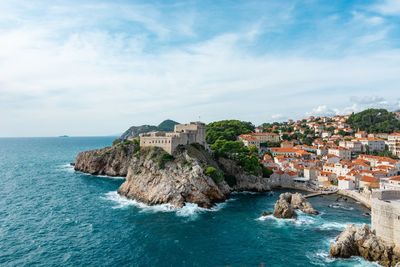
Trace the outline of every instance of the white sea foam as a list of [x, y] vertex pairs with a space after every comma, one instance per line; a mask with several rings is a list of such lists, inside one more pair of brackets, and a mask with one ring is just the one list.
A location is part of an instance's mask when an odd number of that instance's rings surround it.
[[[101, 178], [115, 179], [118, 180], [125, 180], [125, 177], [118, 176], [114, 176], [100, 175], [90, 175], [92, 176], [98, 177]], [[87, 174], [89, 175], [91, 174]]]
[[130, 206], [134, 206], [142, 210], [140, 212], [175, 212], [177, 216], [182, 217], [197, 217], [198, 214], [204, 212], [213, 212], [218, 211], [225, 207], [229, 201], [233, 201], [236, 199], [230, 199], [226, 202], [217, 204], [209, 209], [203, 208], [194, 203], [187, 203], [181, 208], [177, 208], [170, 204], [148, 205], [144, 203], [135, 200], [129, 199], [118, 194], [117, 191], [112, 191], [105, 194], [105, 197], [101, 198], [115, 202], [118, 204], [111, 208], [117, 209], [124, 208]]
[[337, 262], [341, 262], [341, 266], [347, 266], [368, 267], [375, 267], [380, 266], [378, 263], [366, 261], [366, 260], [360, 257], [352, 257], [348, 259], [336, 258], [331, 257], [328, 252], [328, 248], [327, 250], [320, 250], [316, 252], [312, 253], [307, 253], [306, 256], [309, 259], [312, 264], [320, 266], [325, 266], [330, 263]]
[[327, 263], [331, 263], [335, 261], [337, 259], [330, 257], [330, 256], [328, 252], [324, 250], [319, 250], [319, 251], [312, 253], [311, 252], [306, 254], [306, 256], [310, 261], [312, 263], [315, 265], [322, 266], [326, 266]]
[[318, 219], [318, 218], [313, 217], [305, 214], [302, 212], [297, 211], [297, 215], [298, 215], [296, 219], [289, 219], [277, 218], [272, 215], [262, 216], [256, 219], [260, 221], [272, 220], [276, 222], [280, 225], [289, 224], [293, 224], [297, 226], [311, 225], [316, 223]]
[[64, 171], [70, 172], [74, 172], [75, 170], [74, 171], [74, 166], [73, 166], [69, 163], [65, 164], [64, 164], [57, 166], [57, 169]]
[[289, 226], [291, 225], [297, 227], [310, 227], [325, 231], [338, 230], [344, 230], [349, 223], [345, 223], [325, 221], [320, 215], [315, 216], [306, 214], [300, 211], [297, 211], [297, 215], [298, 215], [296, 219], [285, 219], [277, 218], [272, 215], [262, 216], [255, 220], [261, 221], [265, 221], [270, 220], [274, 222], [279, 226]]
[[[110, 179], [121, 180], [125, 180], [125, 177], [117, 176], [100, 175], [93, 175], [91, 174], [78, 171], [75, 171], [76, 172], [86, 176], [88, 176], [102, 178]], [[72, 170], [74, 171], [74, 169]]]
[[330, 208], [338, 209], [349, 210], [354, 210], [354, 208], [343, 204], [337, 203], [329, 205]]

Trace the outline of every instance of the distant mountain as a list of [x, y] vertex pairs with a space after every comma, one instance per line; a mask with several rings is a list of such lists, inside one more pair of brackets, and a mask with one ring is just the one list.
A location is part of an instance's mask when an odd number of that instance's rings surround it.
[[400, 130], [400, 122], [396, 117], [394, 113], [390, 112], [385, 109], [368, 109], [361, 112], [357, 113], [351, 115], [347, 121], [353, 129], [366, 131], [369, 133], [391, 133]]
[[173, 131], [176, 124], [180, 124], [178, 122], [168, 119], [162, 122], [157, 126], [150, 125], [134, 126], [131, 127], [121, 135], [120, 140], [125, 140], [130, 137], [136, 137], [140, 135], [138, 134], [154, 131]]
[[162, 131], [169, 132], [174, 130], [174, 126], [177, 124], [179, 124], [178, 122], [168, 119], [166, 120], [165, 120], [158, 125], [158, 131]]

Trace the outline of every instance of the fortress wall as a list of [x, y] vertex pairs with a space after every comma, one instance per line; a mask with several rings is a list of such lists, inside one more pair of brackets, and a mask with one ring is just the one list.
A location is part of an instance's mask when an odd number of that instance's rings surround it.
[[373, 193], [372, 206], [372, 214], [371, 218], [372, 222], [372, 229], [376, 231], [377, 236], [381, 237], [384, 241], [395, 243], [399, 248], [400, 244], [400, 191], [388, 190], [380, 190]]

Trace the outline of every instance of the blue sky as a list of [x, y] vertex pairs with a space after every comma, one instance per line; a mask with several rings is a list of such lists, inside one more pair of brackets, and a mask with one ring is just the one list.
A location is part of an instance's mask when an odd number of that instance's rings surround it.
[[27, 1], [1, 0], [0, 5], [0, 121], [0, 136], [106, 135], [121, 132], [131, 125], [157, 124], [167, 117], [182, 122], [200, 119], [207, 122], [224, 119], [235, 118], [258, 123], [315, 115], [343, 114], [371, 107], [384, 107], [392, 110], [400, 108], [400, 0], [358, 1], [345, 0], [337, 1], [310, 0], [296, 1], [108, 1]]

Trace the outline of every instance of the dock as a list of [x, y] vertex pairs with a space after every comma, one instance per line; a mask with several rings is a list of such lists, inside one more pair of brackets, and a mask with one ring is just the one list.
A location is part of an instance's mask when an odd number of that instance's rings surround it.
[[306, 198], [310, 198], [319, 196], [326, 195], [336, 194], [338, 191], [336, 190], [334, 191], [321, 191], [313, 193], [311, 193], [307, 195], [303, 196]]

